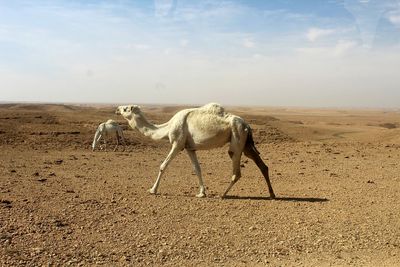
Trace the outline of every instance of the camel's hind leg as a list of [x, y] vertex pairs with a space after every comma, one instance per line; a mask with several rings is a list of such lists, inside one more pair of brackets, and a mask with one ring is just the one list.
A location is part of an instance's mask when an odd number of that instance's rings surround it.
[[233, 129], [229, 150], [228, 153], [231, 158], [232, 162], [232, 175], [231, 182], [226, 190], [222, 196], [223, 199], [236, 182], [241, 178], [241, 174], [240, 163], [242, 153], [246, 142], [247, 136], [248, 135], [247, 128], [244, 128], [244, 125], [240, 124], [238, 126]]
[[197, 157], [196, 152], [192, 150], [186, 149], [187, 152], [190, 158], [196, 174], [198, 176], [199, 182], [199, 194], [198, 194], [195, 196], [201, 198], [206, 196], [205, 193], [205, 188], [204, 186], [202, 177], [201, 170]]
[[119, 134], [120, 138], [121, 138], [121, 142], [123, 146], [123, 150], [121, 151], [125, 151], [126, 145], [124, 135], [122, 129], [120, 129], [118, 130]]
[[269, 177], [269, 171], [268, 167], [261, 158], [259, 154], [259, 153], [255, 147], [251, 135], [250, 138], [252, 139], [248, 140], [251, 142], [246, 142], [246, 145], [244, 149], [244, 154], [255, 162], [258, 167], [262, 173], [267, 183], [269, 192], [271, 198], [275, 198], [275, 196]]
[[107, 151], [107, 141], [106, 140], [108, 136], [107, 134], [103, 134], [104, 147], [104, 151]]
[[232, 162], [232, 169], [233, 169], [232, 173], [232, 177], [231, 182], [226, 190], [222, 196], [222, 198], [224, 198], [233, 186], [241, 177], [240, 163], [241, 157], [241, 153], [243, 152], [232, 152], [230, 149], [228, 152], [231, 158]]
[[169, 164], [175, 156], [179, 153], [181, 149], [174, 143], [171, 150], [166, 158], [162, 164], [161, 164], [158, 176], [153, 186], [149, 191], [152, 194], [156, 194], [162, 176]]
[[116, 137], [116, 141], [117, 141], [116, 145], [113, 151], [115, 152], [119, 144], [119, 136], [118, 132], [115, 132]]

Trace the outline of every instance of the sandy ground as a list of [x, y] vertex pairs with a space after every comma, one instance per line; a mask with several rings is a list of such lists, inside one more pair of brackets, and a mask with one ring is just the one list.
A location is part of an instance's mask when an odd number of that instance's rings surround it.
[[[249, 122], [254, 130], [254, 138], [263, 158], [270, 168], [272, 183], [278, 199], [271, 200], [264, 180], [255, 165], [243, 156], [242, 161], [242, 178], [231, 191], [228, 199], [219, 198], [230, 182], [231, 165], [226, 146], [220, 149], [198, 152], [207, 189], [207, 198], [197, 199], [198, 182], [186, 154], [182, 153], [172, 162], [161, 183], [158, 196], [150, 195], [147, 191], [155, 180], [159, 166], [169, 151], [168, 143], [149, 140], [127, 126], [126, 122], [114, 113], [114, 107], [94, 107], [55, 105], [25, 105], [11, 104], [0, 106], [0, 266], [92, 266], [96, 265], [113, 266], [343, 266], [400, 266], [400, 113], [396, 111], [374, 110], [345, 110], [278, 108], [227, 108], [232, 112], [239, 114]], [[111, 117], [124, 125], [128, 146], [125, 152], [92, 152], [89, 148], [97, 125]], [[179, 107], [143, 106], [149, 120], [158, 123], [167, 121]]]

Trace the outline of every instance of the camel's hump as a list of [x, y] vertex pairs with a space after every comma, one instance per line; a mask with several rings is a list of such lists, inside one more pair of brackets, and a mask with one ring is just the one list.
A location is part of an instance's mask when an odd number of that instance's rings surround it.
[[224, 109], [220, 104], [216, 103], [209, 103], [199, 108], [200, 109], [203, 111], [210, 113], [215, 114], [222, 116], [225, 114], [225, 110]]

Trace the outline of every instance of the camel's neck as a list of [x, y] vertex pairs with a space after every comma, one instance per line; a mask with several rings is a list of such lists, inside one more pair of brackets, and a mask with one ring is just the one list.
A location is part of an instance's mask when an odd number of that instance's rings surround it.
[[134, 128], [138, 129], [140, 132], [146, 136], [150, 137], [155, 140], [163, 139], [168, 137], [168, 125], [167, 123], [159, 125], [156, 125], [149, 122], [142, 113], [134, 115], [129, 121], [128, 119], [128, 121], [131, 127]]

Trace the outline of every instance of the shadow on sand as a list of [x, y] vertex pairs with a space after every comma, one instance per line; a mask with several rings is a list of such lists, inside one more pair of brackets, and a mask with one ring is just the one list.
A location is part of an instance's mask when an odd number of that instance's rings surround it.
[[250, 200], [270, 200], [279, 201], [298, 202], [326, 202], [330, 200], [326, 198], [322, 198], [302, 197], [277, 197], [273, 199], [274, 198], [268, 197], [264, 197], [238, 196], [227, 196], [223, 199], [232, 199], [241, 200], [245, 199]]

